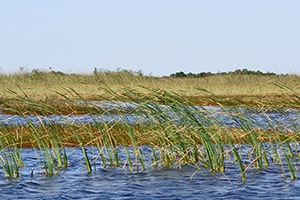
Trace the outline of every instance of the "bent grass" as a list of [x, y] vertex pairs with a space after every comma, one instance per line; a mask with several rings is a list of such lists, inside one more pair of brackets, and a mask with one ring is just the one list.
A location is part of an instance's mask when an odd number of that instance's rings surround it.
[[[226, 173], [225, 162], [235, 162], [240, 171], [242, 182], [246, 182], [246, 176], [248, 168], [255, 168], [259, 170], [269, 166], [272, 161], [279, 164], [282, 170], [282, 174], [285, 175], [285, 170], [289, 171], [291, 181], [296, 179], [296, 169], [294, 164], [299, 162], [299, 155], [297, 155], [298, 142], [300, 138], [298, 129], [285, 131], [269, 128], [253, 127], [248, 119], [243, 117], [239, 110], [234, 111], [239, 128], [225, 127], [217, 121], [207, 110], [194, 107], [193, 102], [181, 95], [160, 90], [143, 88], [146, 92], [142, 93], [129, 87], [121, 94], [107, 88], [107, 95], [118, 95], [118, 98], [131, 99], [136, 99], [140, 106], [134, 112], [138, 114], [142, 114], [148, 118], [149, 123], [143, 124], [136, 124], [113, 122], [104, 122], [100, 123], [95, 119], [94, 124], [74, 123], [67, 122], [63, 124], [48, 124], [42, 121], [37, 125], [28, 120], [28, 114], [38, 117], [42, 115], [56, 114], [55, 108], [35, 100], [24, 94], [15, 98], [19, 102], [30, 105], [31, 109], [25, 112], [13, 103], [2, 101], [1, 105], [4, 111], [12, 111], [27, 119], [27, 126], [16, 126], [0, 127], [0, 162], [4, 175], [10, 178], [19, 178], [19, 168], [24, 165], [21, 154], [23, 148], [34, 148], [45, 175], [52, 176], [68, 166], [68, 157], [65, 150], [65, 146], [76, 146], [81, 148], [87, 173], [92, 173], [92, 165], [96, 165], [97, 158], [103, 167], [127, 167], [130, 172], [145, 170], [150, 167], [175, 167], [193, 166], [198, 170], [204, 168], [208, 169], [213, 173]], [[78, 103], [78, 99], [88, 105], [87, 101], [74, 90], [70, 88], [66, 90], [70, 95], [61, 95], [65, 103], [69, 105]], [[150, 147], [152, 158], [146, 158], [143, 151], [145, 145]], [[87, 153], [87, 149], [91, 146], [96, 147], [97, 152], [93, 152], [94, 156]], [[95, 113], [95, 109], [84, 105], [85, 113]], [[124, 114], [123, 110], [113, 110], [114, 114]], [[120, 154], [120, 150], [124, 151], [126, 156], [125, 161]], [[110, 111], [98, 110], [102, 114], [111, 114]], [[244, 145], [249, 145], [244, 150], [240, 147]], [[76, 109], [71, 113], [76, 114]], [[73, 96], [75, 100], [68, 96]], [[215, 102], [221, 106], [220, 102]]]

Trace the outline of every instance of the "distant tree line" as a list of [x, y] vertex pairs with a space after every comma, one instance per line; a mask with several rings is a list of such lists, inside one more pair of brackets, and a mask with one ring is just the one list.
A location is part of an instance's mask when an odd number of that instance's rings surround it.
[[[245, 69], [238, 69], [234, 71], [224, 72], [220, 72], [214, 73], [210, 72], [190, 73], [192, 72], [186, 73], [182, 71], [170, 74], [170, 75], [164, 76], [162, 77], [167, 77], [186, 78], [184, 77], [191, 78], [196, 78], [212, 76], [217, 75], [258, 75], [267, 76], [276, 75], [275, 73], [271, 72], [262, 72], [258, 70], [257, 71]], [[62, 71], [57, 71], [53, 70], [50, 66], [48, 69], [34, 69], [30, 70], [25, 67], [20, 67], [18, 72], [17, 73], [25, 75], [38, 76], [42, 76], [50, 74], [53, 75], [65, 76], [66, 75], [74, 75], [74, 73], [70, 74], [61, 72]], [[103, 74], [115, 74], [139, 77], [147, 76], [152, 77], [152, 75], [145, 75], [141, 70], [137, 71], [123, 69], [119, 68], [114, 71], [102, 69], [94, 68], [93, 75], [97, 76]]]
[[238, 70], [227, 72], [221, 72], [213, 73], [209, 72], [193, 73], [185, 73], [181, 71], [179, 72], [174, 73], [169, 75], [169, 77], [174, 77], [181, 78], [188, 77], [195, 78], [211, 76], [216, 75], [224, 75], [228, 74], [239, 75], [263, 75], [265, 76], [276, 75], [275, 73], [271, 72], [267, 72], [265, 73], [258, 70], [256, 71], [245, 69], [236, 69]]

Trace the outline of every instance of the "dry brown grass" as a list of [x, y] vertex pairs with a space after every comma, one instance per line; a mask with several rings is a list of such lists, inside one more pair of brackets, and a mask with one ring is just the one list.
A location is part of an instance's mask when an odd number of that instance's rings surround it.
[[[152, 93], [151, 89], [159, 89], [164, 90], [170, 93], [176, 93], [199, 105], [214, 105], [221, 104], [226, 106], [231, 105], [267, 106], [284, 107], [299, 107], [300, 81], [300, 77], [296, 75], [271, 75], [267, 76], [259, 75], [243, 75], [233, 74], [217, 75], [199, 78], [183, 78], [157, 77], [145, 76], [126, 71], [118, 72], [103, 72], [95, 74], [64, 74], [48, 72], [23, 73], [7, 75], [0, 75], [0, 91], [1, 99], [5, 101], [18, 104], [14, 99], [25, 94], [32, 100], [38, 101], [42, 104], [46, 104], [51, 107], [56, 108], [58, 112], [70, 113], [74, 112], [81, 113], [80, 107], [72, 105], [67, 105], [61, 102], [65, 97], [72, 99], [99, 100], [109, 99], [126, 100], [136, 100], [136, 95], [128, 96], [128, 92], [125, 88], [130, 88], [144, 94]], [[121, 95], [117, 97], [112, 95], [107, 95], [107, 90], [114, 91]], [[22, 107], [24, 112], [31, 109], [25, 104], [17, 106]], [[71, 89], [78, 93], [70, 92]], [[127, 95], [122, 94], [127, 93]]]
[[216, 95], [228, 96], [241, 95], [251, 95], [249, 96], [262, 95], [285, 94], [290, 92], [277, 86], [277, 84], [288, 86], [298, 93], [300, 93], [300, 77], [295, 75], [271, 75], [267, 76], [259, 75], [243, 75], [233, 74], [217, 75], [199, 78], [185, 78], [155, 77], [139, 75], [125, 71], [119, 72], [104, 72], [96, 74], [62, 74], [50, 72], [46, 72], [24, 73], [8, 75], [0, 75], [0, 90], [2, 98], [9, 98], [13, 96], [8, 90], [12, 90], [20, 93], [20, 87], [28, 95], [32, 98], [42, 100], [51, 99], [60, 97], [56, 92], [66, 94], [65, 89], [71, 88], [78, 92], [83, 98], [100, 98], [105, 93], [105, 89], [109, 87], [118, 92], [122, 92], [122, 88], [127, 87], [136, 89], [141, 86], [148, 88], [157, 88], [183, 95], [191, 96], [208, 95], [200, 89], [203, 88]]
[[[79, 136], [83, 145], [86, 146], [93, 145], [108, 146], [112, 144], [117, 145], [132, 145], [132, 141], [129, 136], [127, 128], [121, 125], [109, 126], [104, 126], [100, 128], [93, 125], [74, 125], [70, 126], [52, 125], [54, 126], [36, 127], [36, 129], [39, 133], [39, 138], [34, 138], [34, 133], [30, 127], [23, 126], [2, 128], [0, 138], [3, 141], [7, 141], [7, 143], [4, 142], [3, 145], [8, 146], [16, 146], [24, 148], [38, 147], [38, 144], [42, 141], [50, 147], [54, 146], [53, 142], [58, 141], [59, 146], [79, 146], [79, 143], [75, 136], [75, 135]], [[215, 127], [206, 127], [206, 131], [215, 143], [219, 143], [215, 140], [218, 138], [222, 144], [228, 144], [231, 140], [235, 143], [249, 143], [251, 134], [261, 142], [276, 142], [280, 141], [285, 142], [291, 142], [300, 141], [300, 135], [293, 132], [287, 132], [289, 133], [273, 130], [266, 130], [254, 129], [247, 131], [239, 128], [221, 127], [213, 126]], [[170, 135], [170, 138], [167, 138], [165, 133], [174, 131], [180, 133], [180, 138], [184, 138], [192, 143], [201, 144], [202, 140], [198, 133], [199, 129], [195, 129], [187, 126], [181, 127], [175, 127], [163, 128], [159, 126], [149, 126], [135, 125], [132, 129], [137, 145], [149, 145], [162, 146], [171, 144], [176, 145], [179, 141], [172, 137], [175, 135]], [[14, 141], [7, 140], [4, 138], [14, 138]]]

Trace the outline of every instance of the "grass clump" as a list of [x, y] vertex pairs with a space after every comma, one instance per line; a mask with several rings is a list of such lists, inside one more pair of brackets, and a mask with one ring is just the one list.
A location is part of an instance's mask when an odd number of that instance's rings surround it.
[[[268, 117], [262, 118], [268, 126], [253, 125], [253, 120], [245, 115], [240, 109], [233, 109], [229, 112], [228, 108], [222, 106], [222, 102], [216, 101], [220, 109], [214, 112], [204, 107], [195, 106], [194, 102], [187, 97], [173, 92], [155, 89], [150, 89], [143, 87], [144, 93], [132, 88], [128, 88], [121, 94], [111, 89], [107, 89], [106, 93], [112, 99], [135, 100], [137, 106], [133, 109], [127, 110], [118, 107], [108, 110], [97, 107], [90, 107], [89, 101], [84, 98], [75, 90], [67, 88], [68, 95], [56, 92], [61, 95], [61, 100], [67, 105], [81, 105], [82, 112], [92, 116], [93, 120], [89, 123], [77, 123], [66, 121], [61, 124], [53, 122], [49, 123], [41, 119], [46, 116], [62, 114], [51, 105], [32, 99], [25, 93], [16, 97], [14, 102], [1, 100], [1, 104], [4, 112], [16, 113], [24, 118], [27, 123], [22, 126], [0, 126], [1, 165], [5, 175], [9, 177], [18, 177], [18, 169], [22, 166], [21, 148], [35, 148], [41, 166], [45, 171], [46, 175], [51, 176], [68, 167], [68, 157], [65, 150], [67, 146], [79, 147], [82, 152], [87, 173], [92, 173], [92, 166], [101, 163], [101, 167], [118, 167], [127, 168], [130, 172], [146, 170], [150, 167], [177, 167], [192, 166], [199, 170], [203, 168], [208, 169], [213, 173], [226, 173], [226, 162], [235, 163], [240, 171], [241, 181], [246, 182], [247, 169], [252, 168], [259, 170], [270, 166], [270, 162], [279, 163], [284, 175], [284, 169], [289, 171], [291, 180], [296, 179], [296, 169], [293, 164], [300, 161], [296, 152], [299, 139], [299, 126], [295, 124], [290, 124], [292, 128], [284, 127], [280, 129], [274, 127], [274, 121]], [[216, 115], [231, 119], [236, 126], [231, 127], [216, 119]], [[117, 120], [99, 121], [98, 116], [113, 116], [123, 116]], [[30, 107], [28, 110], [17, 106], [16, 102], [20, 102]], [[38, 123], [34, 123], [29, 119], [29, 115], [40, 119]], [[70, 115], [79, 114], [74, 107], [68, 106], [72, 111]], [[134, 112], [134, 119], [139, 121], [128, 121]], [[87, 151], [91, 146], [93, 150], [92, 155]], [[149, 148], [149, 155], [145, 153], [145, 147]], [[125, 152], [125, 157], [121, 155], [120, 151]]]

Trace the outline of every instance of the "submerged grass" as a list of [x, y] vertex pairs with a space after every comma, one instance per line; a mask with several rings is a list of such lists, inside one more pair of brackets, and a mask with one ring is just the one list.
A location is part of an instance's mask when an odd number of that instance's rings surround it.
[[[125, 113], [132, 112], [146, 119], [146, 123], [135, 124], [115, 121], [109, 122], [98, 122], [96, 118], [92, 124], [66, 122], [63, 124], [47, 123], [41, 120], [38, 125], [31, 122], [27, 116], [34, 116], [39, 117], [52, 114], [60, 114], [53, 105], [31, 99], [25, 92], [21, 95], [16, 94], [15, 101], [0, 101], [3, 112], [10, 112], [18, 114], [28, 121], [26, 126], [0, 126], [0, 162], [5, 176], [12, 178], [19, 178], [19, 169], [22, 165], [22, 148], [35, 148], [41, 168], [45, 171], [45, 175], [52, 176], [68, 166], [68, 157], [65, 150], [66, 146], [76, 146], [81, 148], [87, 173], [91, 173], [93, 165], [99, 160], [101, 167], [127, 167], [130, 172], [145, 170], [149, 167], [157, 167], [161, 166], [172, 167], [183, 167], [187, 165], [192, 166], [199, 170], [203, 168], [209, 169], [213, 173], [226, 173], [226, 162], [235, 163], [241, 172], [241, 181], [245, 182], [248, 168], [262, 169], [269, 166], [272, 161], [280, 166], [284, 175], [288, 169], [290, 180], [296, 179], [296, 169], [293, 163], [299, 163], [298, 146], [300, 139], [298, 125], [294, 124], [294, 129], [278, 129], [272, 126], [272, 119], [265, 118], [266, 123], [270, 123], [269, 128], [253, 126], [251, 119], [244, 116], [239, 109], [234, 109], [229, 113], [224, 111], [219, 114], [227, 113], [231, 118], [236, 120], [237, 127], [226, 127], [212, 116], [219, 113], [212, 113], [204, 108], [195, 107], [194, 102], [189, 98], [179, 94], [156, 89], [148, 89], [143, 86], [144, 93], [129, 87], [121, 94], [111, 89], [107, 89], [106, 93], [112, 97], [130, 100], [134, 99], [140, 106]], [[78, 106], [85, 114], [110, 114], [123, 115], [125, 110], [116, 108], [108, 111], [97, 107], [90, 107], [88, 101], [77, 92], [70, 88], [65, 90], [68, 95], [58, 92], [66, 107], [70, 109], [72, 114], [80, 114], [73, 106]], [[151, 159], [145, 157], [143, 147], [149, 147]], [[90, 155], [87, 149], [92, 145], [96, 150]], [[298, 97], [295, 91], [293, 102], [297, 106]], [[222, 102], [215, 99], [215, 103], [222, 107]], [[126, 158], [122, 158], [120, 151], [125, 152]], [[26, 109], [19, 105], [26, 105]]]

